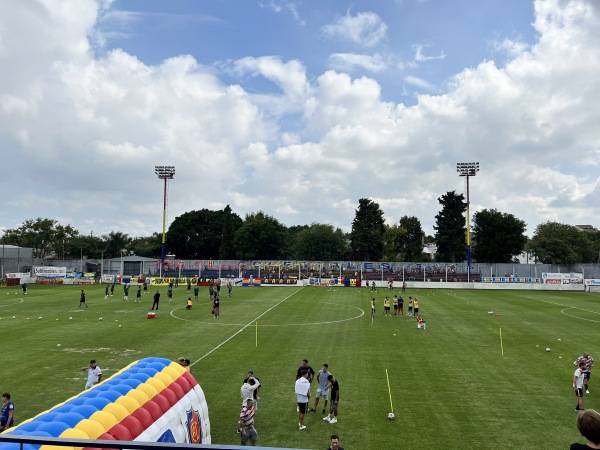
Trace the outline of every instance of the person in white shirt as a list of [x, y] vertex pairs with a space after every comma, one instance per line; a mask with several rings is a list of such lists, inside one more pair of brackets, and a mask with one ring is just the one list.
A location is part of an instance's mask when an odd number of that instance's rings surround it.
[[242, 406], [246, 406], [248, 399], [254, 399], [254, 391], [260, 387], [260, 383], [258, 379], [255, 378], [253, 374], [249, 374], [247, 381], [244, 382], [241, 388]]
[[99, 383], [101, 381], [102, 373], [101, 369], [96, 365], [96, 360], [91, 360], [89, 366], [81, 369], [88, 372], [88, 377], [87, 382], [84, 389], [89, 389], [94, 385]]
[[584, 374], [586, 363], [581, 361], [578, 368], [574, 373], [573, 382], [573, 387], [575, 390], [576, 395], [578, 399], [578, 403], [575, 409], [577, 411], [584, 410], [583, 395]]
[[304, 424], [304, 418], [306, 413], [308, 409], [308, 403], [310, 395], [310, 383], [308, 379], [308, 372], [306, 369], [302, 369], [300, 378], [297, 379], [295, 385], [295, 392], [297, 396], [299, 419], [299, 429], [302, 430], [307, 428]]

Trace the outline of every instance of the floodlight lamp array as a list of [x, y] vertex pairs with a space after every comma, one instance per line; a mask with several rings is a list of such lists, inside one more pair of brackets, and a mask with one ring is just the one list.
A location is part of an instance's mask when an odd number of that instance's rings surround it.
[[457, 163], [457, 171], [459, 174], [459, 176], [475, 176], [478, 171], [480, 170], [479, 167], [479, 162], [472, 162], [468, 163]]
[[161, 179], [173, 179], [175, 174], [175, 167], [173, 166], [155, 166], [155, 174]]

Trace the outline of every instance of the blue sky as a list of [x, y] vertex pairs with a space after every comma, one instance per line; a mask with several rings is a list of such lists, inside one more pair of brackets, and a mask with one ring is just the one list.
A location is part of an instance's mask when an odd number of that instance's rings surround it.
[[[508, 37], [530, 45], [536, 37], [531, 25], [534, 18], [533, 3], [526, 1], [489, 0], [484, 3], [474, 0], [452, 2], [408, 0], [400, 1], [364, 1], [342, 2], [338, 1], [300, 2], [274, 0], [268, 1], [186, 1], [168, 2], [153, 0], [143, 2], [117, 0], [100, 21], [98, 29], [105, 34], [106, 42], [98, 53], [119, 47], [153, 66], [175, 55], [190, 54], [201, 64], [218, 68], [226, 62], [246, 57], [277, 56], [284, 60], [298, 59], [306, 65], [308, 76], [315, 78], [329, 68], [348, 67], [332, 56], [342, 54], [379, 58], [380, 66], [375, 71], [354, 65], [350, 71], [354, 77], [372, 76], [381, 84], [383, 100], [412, 104], [416, 102], [416, 94], [422, 92], [441, 93], [452, 76], [467, 67], [473, 67], [485, 60], [495, 60], [500, 67], [506, 60], [504, 53], [498, 49], [498, 44]], [[373, 24], [353, 39], [332, 30], [333, 26], [344, 26], [344, 19], [358, 21], [361, 14], [373, 16]], [[276, 87], [262, 79], [232, 77], [225, 71], [220, 71], [223, 80], [233, 83], [243, 83], [245, 88], [254, 92], [272, 92]]]
[[464, 192], [464, 180], [456, 175], [456, 162], [480, 161], [481, 171], [471, 183], [471, 210], [496, 209], [526, 221], [529, 236], [544, 221], [600, 226], [600, 192], [598, 170], [600, 158], [600, 110], [600, 3], [593, 0], [459, 0], [333, 1], [249, 0], [227, 1], [84, 0], [68, 3], [58, 0], [0, 1], [0, 66], [11, 69], [0, 72], [0, 148], [10, 167], [0, 180], [0, 230], [17, 227], [25, 220], [44, 216], [75, 227], [83, 233], [106, 234], [114, 230], [141, 237], [161, 230], [162, 186], [154, 174], [154, 165], [176, 165], [176, 177], [169, 185], [168, 222], [189, 210], [230, 208], [241, 216], [262, 210], [288, 226], [326, 222], [349, 232], [359, 198], [368, 197], [379, 203], [389, 224], [397, 223], [403, 215], [416, 216], [430, 235], [440, 208], [437, 199], [448, 191]]

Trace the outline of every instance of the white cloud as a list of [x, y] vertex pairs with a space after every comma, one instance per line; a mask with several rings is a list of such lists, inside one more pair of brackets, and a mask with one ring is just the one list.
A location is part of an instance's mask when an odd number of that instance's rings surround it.
[[421, 44], [417, 44], [413, 46], [415, 53], [414, 60], [417, 62], [425, 62], [429, 61], [442, 60], [446, 57], [443, 51], [437, 56], [428, 56], [424, 54], [423, 49], [430, 46]]
[[424, 90], [428, 90], [430, 91], [432, 90], [436, 87], [424, 79], [414, 76], [408, 75], [404, 77], [405, 82], [409, 84], [417, 87]]
[[[62, 217], [81, 231], [102, 234], [116, 229], [132, 235], [148, 235], [161, 228], [162, 186], [152, 171], [155, 164], [174, 164], [178, 171], [169, 186], [169, 218], [203, 207], [221, 208], [228, 204], [240, 215], [262, 210], [289, 225], [323, 222], [349, 230], [359, 197], [371, 197], [380, 203], [390, 223], [406, 214], [418, 216], [429, 234], [439, 207], [436, 199], [449, 190], [464, 192], [464, 180], [455, 175], [455, 162], [480, 160], [481, 171], [471, 182], [471, 198], [475, 210], [492, 207], [527, 221], [530, 233], [543, 220], [600, 225], [599, 182], [596, 172], [600, 154], [598, 133], [600, 88], [600, 9], [588, 0], [537, 0], [535, 27], [540, 39], [529, 47], [515, 46], [503, 68], [488, 60], [456, 74], [444, 93], [434, 95], [425, 77], [404, 77], [405, 83], [429, 90], [413, 107], [394, 102], [373, 76], [354, 78], [346, 72], [358, 66], [375, 74], [382, 61], [362, 55], [340, 54], [332, 60], [352, 66], [308, 76], [304, 61], [269, 56], [240, 58], [220, 65], [237, 78], [237, 84], [226, 83], [216, 71], [190, 56], [177, 56], [151, 66], [123, 50], [114, 50], [99, 58], [91, 51], [90, 40], [102, 7], [90, 0], [65, 7], [61, 1], [0, 3], [0, 64], [11, 69], [0, 72], [0, 146], [4, 155], [19, 155], [1, 179], [0, 228], [12, 228], [34, 217]], [[346, 17], [348, 34], [341, 33], [342, 18], [328, 29], [331, 37], [342, 37], [362, 46], [385, 37], [385, 25], [377, 15], [366, 27], [360, 14]], [[257, 94], [245, 86], [249, 78], [267, 80], [277, 88]], [[421, 52], [421, 62], [433, 58]]]
[[373, 12], [360, 12], [353, 16], [348, 14], [323, 27], [322, 32], [326, 37], [346, 40], [363, 47], [370, 47], [376, 45], [386, 38], [387, 32], [387, 26], [377, 14]]
[[286, 0], [260, 0], [259, 5], [264, 8], [268, 8], [277, 13], [281, 13], [285, 11], [289, 12], [292, 16], [297, 25], [303, 26], [307, 25], [305, 21], [301, 16], [296, 3]]
[[336, 53], [329, 56], [329, 66], [337, 70], [352, 72], [357, 69], [363, 69], [375, 73], [381, 72], [387, 69], [388, 65], [382, 56], [378, 54], [372, 55], [366, 55], [350, 53]]

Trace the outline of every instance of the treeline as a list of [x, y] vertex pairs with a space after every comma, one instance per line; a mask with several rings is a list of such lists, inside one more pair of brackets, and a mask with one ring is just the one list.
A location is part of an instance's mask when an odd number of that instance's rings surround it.
[[[377, 203], [365, 198], [359, 200], [349, 234], [329, 224], [317, 224], [286, 227], [275, 218], [260, 211], [246, 215], [243, 219], [227, 206], [222, 210], [200, 210], [187, 212], [176, 218], [168, 228], [166, 252], [175, 254], [178, 259], [274, 259], [321, 260], [407, 261], [416, 262], [430, 260], [429, 255], [423, 252], [424, 244], [435, 243], [437, 248], [434, 260], [442, 262], [461, 262], [466, 260], [465, 197], [451, 190], [437, 199], [441, 209], [435, 217], [434, 236], [426, 236], [417, 217], [405, 215], [392, 225], [385, 224], [383, 211]], [[584, 231], [574, 226], [552, 222], [548, 222], [538, 225], [532, 239], [526, 238], [526, 223], [511, 214], [486, 209], [475, 213], [472, 218], [471, 237], [472, 261], [484, 263], [513, 263], [517, 255], [527, 250], [539, 263], [566, 264], [600, 262], [600, 231]], [[148, 237], [131, 237], [117, 230], [103, 236], [84, 235], [69, 225], [59, 224], [56, 220], [40, 218], [25, 221], [19, 228], [7, 230], [0, 239], [0, 243], [33, 248], [35, 258], [72, 259], [84, 255], [90, 258], [113, 258], [128, 254], [159, 258], [161, 253], [161, 233], [157, 232]]]

